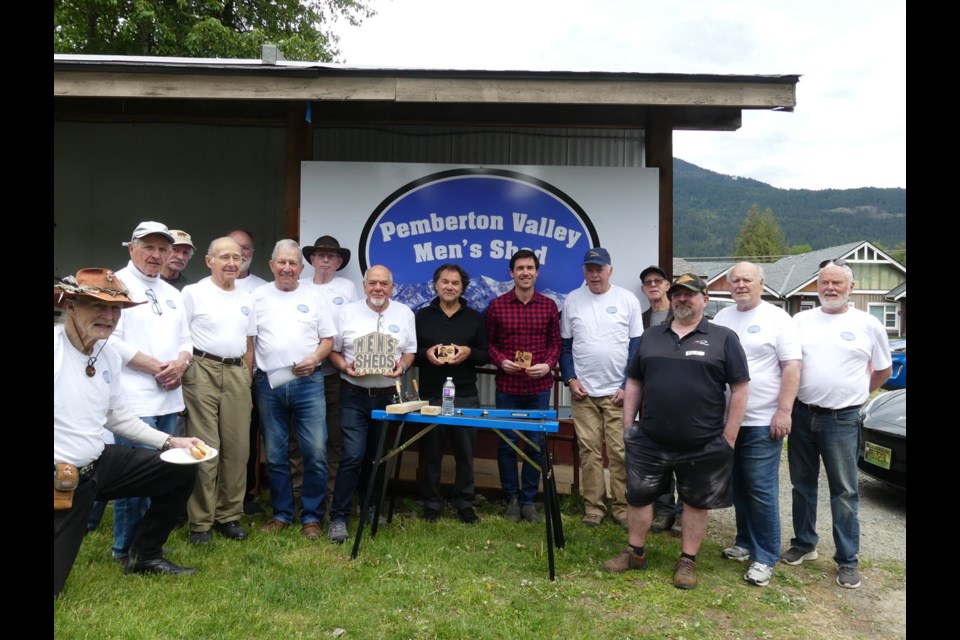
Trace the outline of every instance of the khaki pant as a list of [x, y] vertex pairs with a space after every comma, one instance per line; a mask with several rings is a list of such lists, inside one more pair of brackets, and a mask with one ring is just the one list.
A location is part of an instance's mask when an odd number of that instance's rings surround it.
[[183, 394], [187, 409], [186, 432], [189, 437], [198, 437], [220, 453], [216, 459], [199, 464], [197, 483], [187, 505], [190, 528], [192, 532], [209, 530], [215, 522], [224, 523], [240, 519], [243, 514], [243, 500], [246, 490], [246, 469], [249, 456], [249, 433], [252, 402], [250, 389], [251, 377], [246, 366], [227, 365], [197, 356], [183, 376]]
[[606, 443], [612, 497], [612, 515], [619, 520], [626, 520], [626, 501], [625, 497], [626, 475], [624, 464], [623, 421], [622, 407], [614, 405], [611, 397], [587, 397], [582, 400], [572, 399], [571, 406], [580, 455], [581, 483], [586, 515], [604, 516], [606, 511], [604, 501], [606, 494], [603, 466], [603, 448]]

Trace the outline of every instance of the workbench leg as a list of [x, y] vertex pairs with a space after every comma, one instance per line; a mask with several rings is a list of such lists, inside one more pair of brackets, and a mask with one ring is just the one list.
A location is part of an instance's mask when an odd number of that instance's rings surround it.
[[[377, 485], [382, 485], [384, 476], [380, 472], [380, 466], [379, 461], [382, 456], [387, 433], [386, 423], [381, 423], [379, 427], [381, 431], [378, 437], [378, 443], [376, 453], [374, 460], [373, 476], [368, 485], [364, 499], [362, 503], [358, 526], [355, 535], [355, 540], [351, 555], [351, 559], [356, 559], [359, 549], [363, 531], [366, 521], [367, 513], [375, 492], [382, 490]], [[377, 520], [375, 516], [371, 529], [371, 537], [375, 536]], [[377, 478], [381, 479], [379, 483]]]

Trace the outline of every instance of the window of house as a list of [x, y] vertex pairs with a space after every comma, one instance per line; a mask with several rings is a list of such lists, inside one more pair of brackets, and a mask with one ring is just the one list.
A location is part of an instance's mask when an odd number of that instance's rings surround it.
[[899, 329], [899, 313], [898, 304], [894, 303], [868, 303], [868, 309], [869, 313], [878, 319], [887, 331], [895, 331]]

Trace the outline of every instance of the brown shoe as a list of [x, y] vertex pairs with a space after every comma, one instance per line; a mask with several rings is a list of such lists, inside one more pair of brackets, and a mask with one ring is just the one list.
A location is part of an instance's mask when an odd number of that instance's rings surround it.
[[284, 522], [275, 518], [274, 518], [258, 529], [262, 532], [272, 533], [284, 530], [290, 526], [289, 523]]
[[641, 555], [637, 555], [631, 547], [627, 546], [619, 555], [614, 558], [603, 563], [602, 565], [605, 570], [615, 573], [622, 573], [628, 570], [633, 569], [639, 570], [647, 568], [647, 559], [645, 554]]
[[307, 538], [312, 540], [316, 539], [320, 536], [321, 532], [321, 528], [320, 523], [316, 522], [309, 522], [302, 525], [302, 534]]
[[674, 580], [674, 586], [681, 589], [692, 589], [697, 586], [696, 567], [696, 562], [688, 558], [680, 557], [675, 565]]

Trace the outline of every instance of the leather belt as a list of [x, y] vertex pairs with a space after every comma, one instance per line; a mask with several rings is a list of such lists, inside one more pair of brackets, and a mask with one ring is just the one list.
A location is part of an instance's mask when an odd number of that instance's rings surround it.
[[807, 408], [812, 413], [820, 415], [831, 415], [852, 410], [859, 410], [860, 405], [856, 405], [835, 409], [828, 408], [807, 404], [797, 400], [797, 403]]
[[241, 366], [245, 366], [242, 357], [222, 357], [193, 348], [193, 355], [204, 358], [227, 365]]
[[396, 393], [395, 387], [390, 387], [370, 388], [359, 386], [341, 378], [341, 383], [348, 387], [353, 388], [371, 397], [389, 394], [392, 393]]

